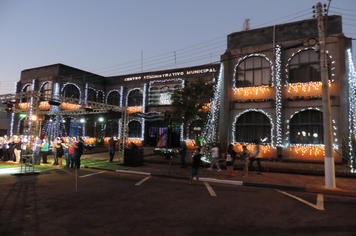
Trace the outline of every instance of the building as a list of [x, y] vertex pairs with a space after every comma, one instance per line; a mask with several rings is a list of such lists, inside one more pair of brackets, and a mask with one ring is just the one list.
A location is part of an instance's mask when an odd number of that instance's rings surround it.
[[[46, 66], [22, 71], [16, 92], [32, 90], [39, 91], [44, 95], [57, 95], [79, 99], [85, 104], [90, 101], [123, 107], [127, 107], [131, 115], [128, 122], [128, 136], [135, 145], [155, 146], [160, 135], [165, 132], [170, 132], [170, 147], [177, 147], [182, 139], [192, 139], [193, 120], [188, 122], [186, 131], [181, 124], [174, 121], [170, 123], [161, 116], [168, 111], [173, 111], [171, 96], [172, 92], [183, 87], [193, 81], [200, 79], [217, 82], [215, 96], [211, 104], [210, 115], [205, 129], [199, 130], [199, 135], [211, 138], [218, 134], [218, 140], [211, 140], [223, 144], [233, 143], [238, 151], [246, 143], [251, 150], [256, 139], [262, 142], [262, 153], [264, 158], [280, 158], [287, 160], [322, 162], [324, 158], [323, 133], [322, 90], [320, 71], [320, 52], [318, 46], [318, 31], [317, 20], [313, 19], [234, 33], [227, 36], [227, 50], [221, 57], [221, 64], [212, 64], [193, 67], [109, 77], [100, 76], [61, 64]], [[330, 97], [332, 114], [332, 122], [334, 150], [341, 152], [340, 145], [344, 137], [349, 137], [351, 131], [355, 131], [355, 74], [351, 57], [351, 39], [344, 36], [342, 32], [341, 16], [329, 16], [327, 22], [327, 37], [326, 42]], [[108, 113], [103, 121], [98, 120], [102, 114], [57, 117], [58, 127], [64, 127], [62, 135], [81, 135], [93, 138], [120, 136], [120, 114]], [[22, 118], [14, 117], [12, 133], [16, 134], [23, 132]], [[61, 103], [61, 110], [79, 109], [78, 105]], [[334, 161], [341, 163], [343, 159], [334, 151]], [[51, 117], [46, 117], [43, 126], [43, 130], [50, 121]], [[53, 109], [47, 104], [43, 104], [44, 109]]]
[[[255, 138], [262, 141], [263, 157], [278, 157], [287, 160], [324, 161], [322, 95], [322, 86], [320, 72], [320, 52], [318, 46], [318, 29], [317, 20], [313, 19], [239, 32], [228, 35], [228, 44], [226, 52], [221, 56], [223, 67], [223, 73], [220, 102], [220, 136], [223, 141], [238, 144], [236, 148], [240, 149], [242, 144], [247, 144], [251, 147]], [[344, 36], [342, 32], [341, 16], [329, 16], [327, 20], [327, 36], [326, 43], [330, 98], [331, 107], [334, 150], [341, 152], [340, 144], [344, 137], [349, 137], [351, 126], [354, 131], [354, 77], [350, 76], [352, 61], [350, 61], [351, 49], [351, 39]], [[335, 162], [342, 162], [342, 158], [334, 152]]]

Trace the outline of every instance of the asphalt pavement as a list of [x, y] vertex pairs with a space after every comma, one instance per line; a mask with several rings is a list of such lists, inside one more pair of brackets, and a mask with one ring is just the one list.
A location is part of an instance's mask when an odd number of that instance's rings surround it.
[[[223, 167], [221, 172], [218, 172], [217, 169], [209, 170], [206, 168], [200, 168], [199, 175], [201, 182], [212, 182], [224, 184], [229, 184], [256, 187], [308, 192], [356, 197], [356, 174], [349, 174], [337, 173], [335, 178], [336, 188], [325, 188], [325, 176], [307, 170], [299, 170], [299, 172], [290, 173], [286, 170], [269, 168], [273, 171], [263, 172], [263, 175], [259, 175], [257, 171], [250, 171], [247, 177], [242, 177], [242, 171], [238, 167], [234, 168], [235, 177], [227, 177], [227, 170]], [[135, 167], [130, 167], [117, 164], [118, 160], [117, 155], [113, 163], [109, 163], [102, 165], [103, 162], [109, 162], [108, 152], [84, 154], [81, 160], [93, 160], [88, 164], [83, 165], [84, 168], [91, 168], [112, 171], [126, 172], [134, 174], [149, 175], [167, 178], [189, 179], [191, 172], [191, 167], [183, 168], [179, 165], [179, 157], [174, 161], [170, 160], [160, 161], [144, 160], [144, 165]], [[144, 155], [147, 156], [153, 154], [153, 148], [144, 148]]]

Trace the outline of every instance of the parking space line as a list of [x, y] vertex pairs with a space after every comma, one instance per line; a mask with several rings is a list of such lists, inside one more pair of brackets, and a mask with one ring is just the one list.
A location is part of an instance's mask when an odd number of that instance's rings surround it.
[[100, 174], [105, 172], [107, 171], [100, 171], [102, 172], [98, 172], [85, 175], [81, 176], [79, 176], [79, 178], [83, 178], [98, 174]]
[[317, 197], [317, 201], [316, 205], [313, 204], [300, 198], [280, 190], [276, 189], [276, 191], [277, 191], [288, 196], [304, 203], [318, 210], [325, 210], [324, 207], [323, 195], [322, 194], [318, 194]]
[[205, 185], [209, 192], [211, 196], [216, 197], [217, 196], [213, 189], [211, 187], [208, 182], [204, 182]]
[[147, 177], [143, 179], [134, 185], [138, 186], [145, 182], [146, 181], [152, 177], [150, 176]]

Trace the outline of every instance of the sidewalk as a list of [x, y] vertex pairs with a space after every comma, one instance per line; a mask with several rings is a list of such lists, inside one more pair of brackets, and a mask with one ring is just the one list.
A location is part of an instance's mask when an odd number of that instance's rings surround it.
[[[273, 168], [273, 162], [267, 163], [269, 167], [263, 175], [259, 175], [254, 171], [249, 171], [249, 177], [241, 177], [242, 169], [237, 165], [234, 170], [235, 177], [228, 178], [226, 168], [222, 166], [222, 171], [218, 172], [214, 168], [211, 172], [205, 168], [201, 168], [199, 174], [201, 181], [257, 187], [289, 190], [348, 196], [352, 196], [356, 197], [356, 174], [344, 173], [343, 172], [336, 174], [336, 189], [325, 189], [325, 180], [323, 171], [318, 169], [321, 164], [308, 164], [308, 166], [318, 165], [318, 168], [304, 169], [297, 168], [298, 172], [294, 170], [298, 163], [286, 163], [284, 168], [278, 167]], [[109, 157], [108, 152], [87, 154], [82, 155], [82, 165], [86, 168], [90, 168], [101, 169], [111, 171], [117, 171], [148, 175], [171, 178], [186, 179], [188, 182], [191, 172], [191, 168], [180, 168], [180, 158], [156, 160], [150, 159], [149, 154], [153, 153], [153, 148], [144, 148], [144, 165], [137, 167], [129, 167], [117, 164], [118, 160], [116, 156], [113, 163], [108, 162]], [[292, 169], [294, 173], [289, 173]]]

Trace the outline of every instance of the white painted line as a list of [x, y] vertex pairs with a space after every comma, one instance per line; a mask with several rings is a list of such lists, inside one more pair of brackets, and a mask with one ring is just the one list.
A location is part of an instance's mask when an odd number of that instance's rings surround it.
[[102, 172], [98, 172], [85, 175], [78, 177], [81, 178], [92, 176], [98, 174], [100, 174], [105, 172], [107, 171], [100, 171]]
[[277, 189], [274, 189], [277, 191], [288, 196], [304, 203], [318, 210], [325, 210], [324, 207], [323, 199], [323, 195], [322, 194], [318, 194], [317, 199], [317, 204], [315, 205], [304, 200], [300, 198], [290, 194], [283, 191], [281, 191]]
[[217, 196], [213, 189], [211, 187], [208, 182], [204, 182], [204, 183], [208, 190], [211, 196], [216, 197]]
[[243, 181], [226, 180], [223, 180], [211, 178], [204, 178], [200, 177], [199, 180], [205, 182], [210, 182], [215, 183], [226, 184], [237, 185], [241, 186], [243, 185]]
[[147, 175], [151, 175], [151, 173], [144, 172], [130, 171], [120, 170], [116, 170], [116, 172], [126, 173], [133, 174]]
[[145, 182], [146, 181], [152, 177], [150, 176], [147, 177], [143, 179], [134, 185], [138, 186]]

